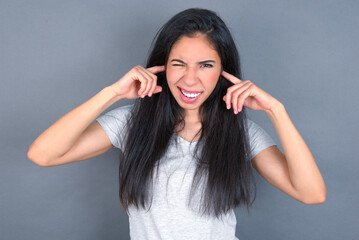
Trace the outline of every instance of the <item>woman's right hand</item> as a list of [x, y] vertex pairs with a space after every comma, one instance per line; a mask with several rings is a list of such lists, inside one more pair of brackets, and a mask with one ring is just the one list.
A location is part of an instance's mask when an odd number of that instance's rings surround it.
[[113, 84], [111, 86], [119, 97], [129, 99], [135, 99], [140, 97], [143, 98], [147, 96], [151, 97], [153, 93], [154, 94], [158, 93], [162, 91], [161, 87], [157, 85], [157, 77], [155, 74], [165, 71], [165, 66], [156, 66], [148, 68], [147, 69], [143, 67], [138, 65], [125, 74], [123, 77]]

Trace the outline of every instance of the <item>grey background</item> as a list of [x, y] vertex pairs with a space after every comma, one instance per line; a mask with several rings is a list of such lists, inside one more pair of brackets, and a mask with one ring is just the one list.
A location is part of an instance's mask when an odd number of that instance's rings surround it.
[[[56, 167], [42, 168], [27, 159], [26, 154], [29, 146], [43, 131], [64, 114], [90, 98], [103, 88], [113, 83], [135, 65], [144, 64], [152, 40], [160, 26], [176, 13], [190, 7], [202, 7], [215, 10], [229, 26], [238, 45], [245, 79], [249, 79], [281, 101], [285, 106], [292, 120], [309, 146], [324, 177], [328, 191], [326, 203], [319, 205], [306, 205], [296, 201], [272, 186], [256, 174], [258, 187], [257, 198], [249, 216], [245, 209], [236, 209], [238, 223], [236, 235], [241, 239], [358, 239], [358, 154], [358, 110], [359, 16], [359, 1], [256, 1], [181, 1], [171, 2], [166, 0], [152, 1], [21, 1], [1, 0], [0, 5], [0, 133], [0, 148], [1, 152], [0, 173], [0, 239], [129, 239], [128, 218], [121, 206], [118, 197], [118, 152], [114, 149], [100, 156], [86, 161]], [[266, 130], [279, 143], [274, 128], [265, 113], [251, 111], [250, 116]], [[129, 102], [123, 101], [114, 104], [109, 110]]]

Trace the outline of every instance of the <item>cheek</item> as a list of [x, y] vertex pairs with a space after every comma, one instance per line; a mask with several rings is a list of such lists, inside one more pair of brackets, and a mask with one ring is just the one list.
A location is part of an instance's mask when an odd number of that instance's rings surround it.
[[215, 87], [219, 79], [220, 75], [220, 73], [216, 71], [214, 72], [209, 72], [204, 75], [206, 76], [203, 76], [203, 79], [205, 79], [207, 84], [213, 88]]
[[174, 83], [176, 83], [182, 76], [184, 74], [180, 72], [182, 71], [176, 71], [172, 69], [167, 69], [166, 72], [166, 77], [169, 84]]

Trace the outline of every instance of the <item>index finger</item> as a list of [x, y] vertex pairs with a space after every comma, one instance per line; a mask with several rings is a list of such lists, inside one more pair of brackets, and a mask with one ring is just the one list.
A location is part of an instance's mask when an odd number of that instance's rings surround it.
[[154, 74], [165, 71], [165, 66], [152, 66], [154, 67], [147, 68], [147, 70]]
[[231, 74], [228, 73], [223, 70], [221, 74], [224, 78], [228, 80], [234, 84], [236, 84], [242, 82], [239, 78], [236, 77]]

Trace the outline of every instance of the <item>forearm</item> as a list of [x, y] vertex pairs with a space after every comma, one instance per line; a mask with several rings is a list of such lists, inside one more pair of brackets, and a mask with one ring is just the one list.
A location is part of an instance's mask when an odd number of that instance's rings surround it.
[[110, 87], [106, 87], [86, 102], [75, 108], [60, 118], [38, 137], [31, 145], [29, 149], [29, 154], [43, 161], [60, 157], [68, 151], [69, 151], [81, 134], [104, 110], [120, 99]]
[[283, 148], [284, 154], [287, 162], [290, 178], [293, 186], [304, 199], [307, 199], [308, 203], [312, 199], [318, 199], [325, 198], [326, 192], [325, 184], [321, 174], [309, 149], [305, 142], [290, 119], [284, 107], [280, 102], [276, 102], [271, 110], [265, 111], [271, 120], [275, 128]]

